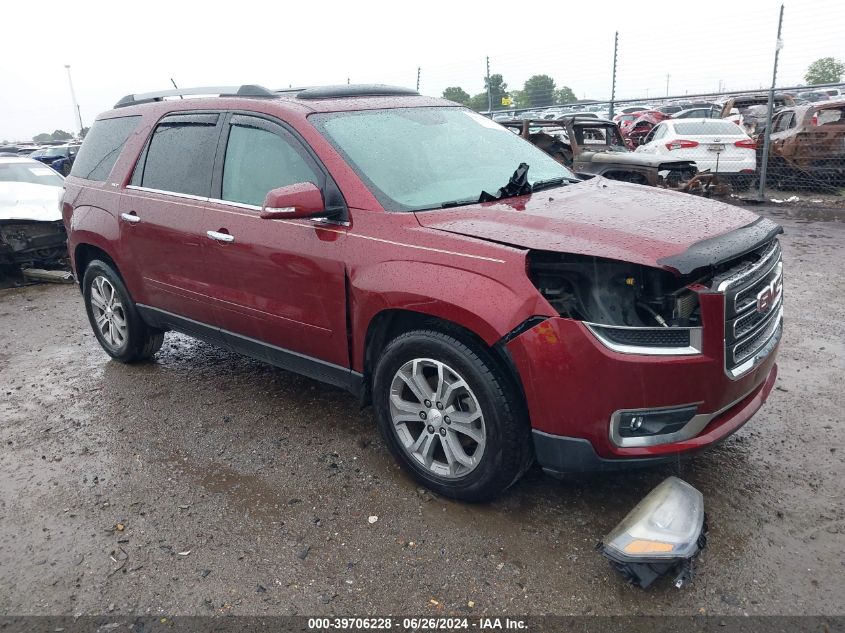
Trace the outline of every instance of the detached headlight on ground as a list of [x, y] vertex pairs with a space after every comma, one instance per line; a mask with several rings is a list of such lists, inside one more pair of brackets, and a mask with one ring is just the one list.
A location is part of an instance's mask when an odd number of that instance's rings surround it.
[[703, 496], [696, 488], [676, 477], [669, 477], [650, 492], [597, 547], [601, 552], [628, 581], [646, 589], [656, 578], [669, 573], [676, 574], [674, 583], [679, 588], [692, 577], [691, 561], [706, 544], [706, 533]]

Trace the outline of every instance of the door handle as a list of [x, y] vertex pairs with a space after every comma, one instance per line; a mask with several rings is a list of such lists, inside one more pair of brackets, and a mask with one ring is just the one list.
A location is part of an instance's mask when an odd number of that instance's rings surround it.
[[219, 232], [215, 231], [207, 231], [207, 236], [212, 239], [219, 242], [228, 243], [232, 243], [235, 239], [233, 235], [226, 233]]
[[135, 214], [135, 212], [121, 214], [121, 219], [131, 224], [136, 224], [140, 222], [140, 217]]

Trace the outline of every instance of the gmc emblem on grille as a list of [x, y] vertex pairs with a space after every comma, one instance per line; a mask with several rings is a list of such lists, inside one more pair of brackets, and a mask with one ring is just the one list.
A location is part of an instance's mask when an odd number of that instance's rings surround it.
[[777, 302], [782, 290], [782, 278], [778, 277], [760, 291], [756, 296], [756, 308], [758, 312], [763, 313], [769, 311]]

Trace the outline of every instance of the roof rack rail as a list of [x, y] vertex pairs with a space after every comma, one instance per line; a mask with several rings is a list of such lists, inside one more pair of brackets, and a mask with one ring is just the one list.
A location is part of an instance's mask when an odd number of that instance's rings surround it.
[[303, 89], [297, 93], [297, 98], [309, 100], [337, 98], [383, 96], [419, 96], [418, 92], [412, 89], [381, 84], [341, 84], [343, 85], [320, 86]]
[[122, 98], [115, 104], [114, 108], [118, 108], [140, 104], [161, 101], [166, 97], [179, 97], [191, 95], [205, 95], [251, 97], [277, 97], [275, 93], [259, 85], [247, 85], [238, 86], [204, 87], [165, 90], [153, 92], [127, 95]]

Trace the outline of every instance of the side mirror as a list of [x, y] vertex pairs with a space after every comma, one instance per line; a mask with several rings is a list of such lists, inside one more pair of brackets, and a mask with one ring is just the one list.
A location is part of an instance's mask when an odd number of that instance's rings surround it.
[[263, 219], [292, 219], [313, 217], [325, 213], [325, 204], [321, 190], [311, 182], [305, 182], [282, 187], [272, 190], [266, 195], [260, 216]]

